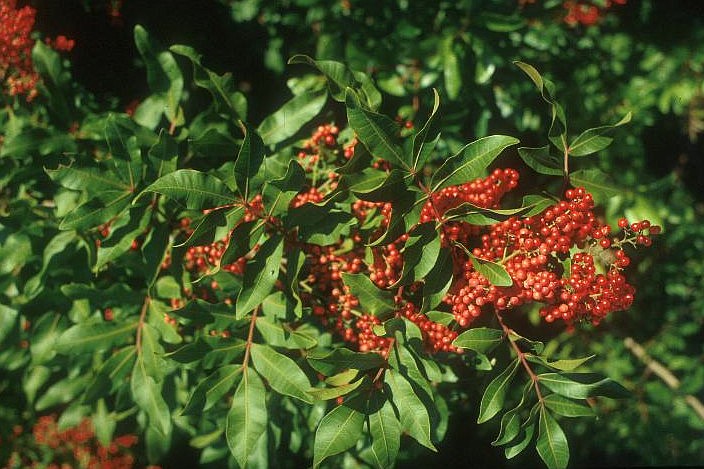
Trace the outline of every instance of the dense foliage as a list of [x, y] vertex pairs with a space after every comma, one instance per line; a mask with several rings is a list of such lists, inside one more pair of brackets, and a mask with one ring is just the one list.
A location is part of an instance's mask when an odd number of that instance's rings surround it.
[[[693, 463], [704, 461], [704, 445], [691, 435], [704, 428], [701, 316], [700, 201], [684, 184], [699, 170], [694, 154], [701, 129], [701, 51], [692, 45], [702, 30], [684, 28], [682, 43], [640, 37], [638, 27], [657, 23], [660, 6], [646, 2], [427, 2], [320, 2], [220, 1], [209, 6], [233, 28], [257, 29], [258, 63], [269, 71], [246, 79], [211, 69], [203, 37], [167, 33], [160, 39], [189, 44], [166, 47], [136, 21], [167, 8], [158, 2], [144, 8], [130, 2], [83, 2], [83, 15], [104, 18], [107, 28], [128, 32], [147, 85], [126, 83], [111, 96], [95, 95], [71, 75], [72, 60], [79, 73], [82, 36], [45, 27], [51, 38], [40, 36], [42, 3], [0, 1], [2, 108], [0, 112], [0, 344], [0, 459], [6, 467], [177, 465], [387, 467], [422, 458], [435, 463], [461, 456], [482, 465], [513, 461], [564, 468], [568, 462]], [[678, 166], [647, 162], [656, 147], [647, 134], [665, 128], [667, 115], [680, 119], [672, 131], [682, 140]]]

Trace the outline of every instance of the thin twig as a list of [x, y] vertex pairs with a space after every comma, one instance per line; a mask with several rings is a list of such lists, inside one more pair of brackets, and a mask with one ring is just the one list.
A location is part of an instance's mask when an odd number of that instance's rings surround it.
[[533, 371], [530, 365], [525, 358], [525, 354], [511, 338], [509, 337], [512, 331], [504, 322], [498, 311], [495, 311], [495, 314], [501, 327], [506, 335], [509, 342], [514, 350], [527, 374], [528, 374], [534, 386], [539, 403], [543, 406], [543, 397], [538, 382], [539, 382], [539, 378]]
[[148, 307], [151, 301], [151, 296], [147, 295], [143, 303], [140, 313], [139, 321], [137, 329], [136, 340], [135, 346], [138, 354], [141, 353], [142, 333]]
[[245, 347], [245, 355], [243, 361], [243, 370], [247, 370], [250, 355], [250, 351], [253, 340], [254, 329], [258, 313], [259, 307], [258, 307], [253, 310], [249, 328], [248, 335]]
[[[647, 351], [638, 343], [630, 337], [624, 338], [624, 344], [641, 362], [645, 364], [647, 368], [664, 381], [667, 386], [676, 391], [680, 386], [680, 381], [669, 369], [648, 355]], [[704, 404], [695, 396], [688, 394], [683, 397], [687, 403], [697, 414], [704, 421]]]

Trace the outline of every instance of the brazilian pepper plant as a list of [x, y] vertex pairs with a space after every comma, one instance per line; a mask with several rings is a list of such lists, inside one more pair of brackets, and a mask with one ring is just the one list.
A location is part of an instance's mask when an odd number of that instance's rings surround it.
[[[3, 208], [3, 245], [44, 253], [3, 264], [2, 364], [21, 381], [28, 416], [59, 412], [61, 426], [83, 425], [85, 433], [122, 453], [135, 444], [134, 436], [115, 437], [119, 429], [134, 428], [149, 462], [157, 463], [184, 441], [200, 453], [200, 462], [245, 467], [284, 465], [279, 456], [293, 453], [315, 467], [339, 467], [344, 463], [385, 468], [395, 465], [401, 445], [414, 440], [431, 452], [441, 442], [457, 401], [476, 394], [477, 424], [493, 421], [498, 433], [491, 445], [502, 447], [508, 459], [533, 446], [548, 468], [567, 467], [570, 452], [563, 426], [570, 418], [594, 417], [594, 398], [627, 398], [627, 390], [607, 377], [583, 370], [594, 357], [570, 357], [526, 336], [542, 328], [544, 336], [596, 326], [610, 314], [630, 308], [636, 291], [626, 278], [632, 248], [647, 247], [661, 229], [645, 220], [620, 220], [611, 228], [596, 203], [606, 200], [601, 174], [587, 163], [613, 141], [609, 134], [630, 119], [577, 132], [568, 131], [566, 114], [554, 94], [553, 85], [528, 64], [516, 62], [548, 105], [550, 117], [543, 147], [527, 148], [511, 135], [484, 136], [448, 152], [436, 120], [443, 107], [437, 91], [422, 96], [418, 122], [406, 122], [383, 114], [382, 95], [371, 78], [338, 62], [295, 56], [288, 63], [300, 75], [289, 82], [293, 98], [258, 124], [247, 120], [248, 102], [229, 76], [206, 69], [196, 51], [182, 44], [163, 50], [138, 26], [134, 38], [146, 68], [151, 94], [128, 113], [102, 112], [95, 103], [71, 101], [73, 83], [56, 50], [39, 41], [31, 53], [40, 72], [31, 105], [10, 97], [2, 118], [6, 129], [1, 155], [14, 171], [4, 182], [16, 197]], [[13, 466], [36, 461], [15, 444]], [[207, 94], [209, 105], [195, 109], [188, 98]], [[55, 421], [44, 416], [42, 429]]]

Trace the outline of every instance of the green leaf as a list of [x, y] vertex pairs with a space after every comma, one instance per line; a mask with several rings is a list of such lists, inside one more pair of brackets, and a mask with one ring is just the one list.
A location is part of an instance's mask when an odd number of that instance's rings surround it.
[[[220, 227], [227, 227], [227, 220], [224, 209], [218, 209], [209, 212], [201, 218], [191, 223], [192, 228], [192, 232], [187, 239], [180, 243], [174, 245], [173, 247], [187, 247], [195, 245], [207, 245], [213, 242], [216, 230]], [[229, 210], [236, 213], [233, 225], [237, 222], [239, 218], [244, 212], [244, 208], [240, 206]]]
[[537, 195], [525, 195], [522, 201], [522, 207], [531, 207], [528, 211], [522, 214], [523, 217], [532, 217], [542, 213], [544, 211], [549, 207], [555, 203], [552, 199], [543, 196]]
[[402, 251], [404, 261], [401, 275], [399, 279], [393, 286], [409, 284], [425, 278], [433, 269], [440, 258], [441, 242], [434, 222], [429, 222], [415, 226], [408, 234], [408, 239]]
[[360, 72], [354, 72], [349, 69], [342, 63], [329, 60], [315, 60], [305, 55], [295, 55], [288, 60], [288, 64], [306, 64], [315, 68], [324, 75], [327, 81], [330, 94], [332, 98], [339, 102], [344, 102], [346, 98], [346, 90], [348, 87], [359, 91], [365, 100], [366, 107], [370, 109], [377, 109], [381, 102], [381, 96], [367, 75]]
[[[55, 382], [47, 388], [43, 390], [33, 407], [39, 412], [43, 412], [52, 407], [60, 405], [66, 405], [75, 399], [82, 393], [86, 386], [88, 378], [87, 376], [79, 376], [72, 378], [66, 378]], [[66, 415], [67, 410], [64, 410], [63, 416]]]
[[551, 123], [549, 131], [549, 139], [561, 152], [565, 151], [567, 132], [567, 127], [565, 114], [563, 108], [557, 101], [554, 96], [555, 85], [548, 80], [544, 79], [536, 69], [530, 65], [522, 62], [517, 61], [513, 63], [520, 68], [534, 83], [540, 92], [543, 98], [551, 106]]
[[359, 174], [359, 179], [350, 185], [349, 189], [360, 199], [373, 202], [379, 202], [394, 201], [402, 197], [407, 190], [407, 183], [403, 172], [397, 169], [393, 169], [388, 173], [371, 169]]
[[596, 168], [591, 168], [575, 171], [570, 174], [570, 183], [576, 187], [583, 186], [597, 198], [606, 199], [624, 194], [624, 190], [615, 186], [611, 183], [611, 179], [607, 174]]
[[143, 358], [143, 354], [142, 353], [136, 362], [131, 377], [131, 390], [133, 398], [138, 407], [147, 414], [149, 421], [149, 426], [155, 430], [163, 437], [170, 437], [172, 425], [170, 412], [162, 394], [162, 383], [155, 380], [150, 373], [149, 367]]
[[501, 135], [493, 135], [478, 139], [466, 145], [457, 153], [446, 160], [438, 170], [434, 173], [431, 181], [432, 191], [436, 192], [442, 188], [467, 182], [486, 174], [487, 167], [495, 160], [502, 151], [510, 146], [517, 144], [519, 140], [513, 137]]
[[478, 20], [480, 24], [490, 31], [504, 33], [516, 31], [524, 27], [527, 23], [528, 20], [516, 14], [512, 15], [507, 15], [486, 11], [481, 13]]
[[397, 457], [400, 447], [401, 427], [400, 423], [397, 419], [391, 403], [387, 400], [382, 407], [377, 411], [369, 415], [368, 426], [369, 424], [369, 431], [372, 441], [371, 452], [374, 458], [375, 465], [380, 468], [386, 468], [393, 467]]
[[284, 213], [288, 212], [291, 201], [295, 198], [298, 193], [303, 190], [307, 183], [305, 172], [299, 163], [294, 160], [290, 160], [284, 177], [272, 180], [265, 186], [263, 196], [263, 204], [267, 209], [267, 213], [271, 216], [278, 216]]
[[435, 310], [426, 312], [426, 316], [432, 321], [443, 325], [448, 326], [455, 320], [454, 315], [450, 313], [439, 311], [433, 311]]
[[344, 405], [341, 405], [336, 407], [324, 416], [317, 428], [314, 443], [314, 456], [313, 467], [317, 468], [326, 458], [343, 452], [355, 445], [362, 435], [364, 420], [364, 414]]
[[490, 382], [483, 394], [480, 404], [480, 409], [477, 423], [483, 423], [489, 420], [493, 417], [503, 408], [504, 402], [508, 388], [518, 368], [519, 360], [514, 360], [510, 365]]
[[232, 405], [226, 419], [225, 436], [231, 452], [240, 467], [246, 467], [247, 462], [257, 446], [258, 442], [266, 430], [268, 421], [268, 414], [266, 406], [266, 390], [262, 381], [257, 373], [246, 367], [242, 372], [243, 376], [232, 400]]
[[89, 324], [79, 324], [72, 327], [61, 334], [56, 342], [55, 346], [57, 353], [70, 354], [79, 354], [109, 349], [114, 346], [122, 343], [132, 336], [139, 323], [133, 322], [122, 324], [118, 324], [110, 322], [100, 322]]
[[245, 200], [249, 200], [250, 186], [250, 182], [258, 172], [264, 160], [265, 149], [262, 139], [249, 125], [240, 120], [240, 126], [245, 137], [243, 141], [234, 166], [234, 176], [236, 183], [238, 189]]
[[517, 405], [502, 416], [499, 434], [497, 435], [496, 439], [492, 442], [492, 446], [496, 446], [508, 444], [519, 436], [521, 429], [521, 418], [520, 414], [534, 386], [533, 382], [530, 379], [524, 386], [522, 396], [520, 401]]
[[230, 204], [236, 201], [235, 197], [223, 182], [214, 176], [190, 169], [182, 169], [163, 176], [144, 189], [138, 198], [143, 197], [146, 192], [155, 192], [173, 199], [188, 208], [197, 210], [207, 208], [212, 208]]
[[286, 395], [300, 400], [309, 403], [313, 402], [306, 392], [310, 387], [310, 383], [306, 375], [300, 368], [296, 362], [287, 356], [277, 352], [272, 347], [256, 344], [252, 344], [251, 349], [251, 354], [254, 365], [259, 374], [266, 379], [270, 386], [280, 394]]
[[[475, 225], [492, 225], [499, 221], [504, 221], [512, 217], [521, 216], [534, 210], [535, 206], [531, 204], [511, 209], [490, 209], [477, 206], [468, 202], [465, 202], [446, 211], [444, 215], [445, 219], [449, 221], [463, 221]], [[535, 199], [535, 204], [543, 205], [542, 199], [540, 200]]]
[[550, 147], [551, 146], [547, 145], [543, 147], [533, 148], [522, 147], [518, 149], [519, 155], [526, 164], [535, 171], [540, 174], [560, 176], [563, 174], [562, 161], [558, 158], [551, 154]]
[[360, 141], [368, 150], [375, 157], [384, 159], [393, 165], [410, 171], [410, 160], [397, 143], [400, 130], [398, 124], [385, 115], [364, 109], [360, 105], [358, 95], [353, 91], [348, 89], [346, 100], [348, 122], [357, 135]]
[[469, 253], [472, 264], [476, 271], [485, 277], [493, 286], [506, 287], [513, 285], [513, 280], [506, 270], [501, 264], [479, 258], [470, 253]]
[[621, 120], [614, 124], [589, 129], [584, 131], [575, 139], [571, 143], [568, 150], [570, 155], [575, 157], [586, 156], [602, 150], [610, 145], [613, 139], [609, 137], [605, 137], [604, 134], [620, 126], [630, 122], [632, 115], [629, 111]]
[[[289, 326], [279, 323], [274, 320], [264, 316], [259, 316], [256, 322], [256, 328], [263, 337], [266, 343], [272, 346], [298, 350], [303, 349], [309, 349], [317, 345], [317, 341], [313, 335], [305, 333], [306, 326], [301, 326], [294, 330]], [[278, 293], [283, 297], [283, 292], [277, 292], [267, 297], [263, 306], [266, 312], [267, 300]]]
[[184, 415], [198, 415], [202, 412], [208, 410], [230, 391], [235, 384], [241, 377], [243, 368], [238, 364], [231, 364], [220, 367], [200, 382], [193, 390], [181, 414]]
[[448, 96], [450, 100], [454, 100], [458, 97], [462, 87], [462, 75], [459, 58], [453, 49], [453, 44], [455, 35], [451, 33], [443, 42], [443, 70], [445, 87]]
[[525, 450], [530, 443], [532, 439], [535, 432], [535, 427], [532, 423], [529, 425], [524, 425], [519, 433], [518, 440], [511, 446], [507, 446], [505, 449], [505, 455], [506, 459], [511, 459], [513, 458]]
[[18, 323], [19, 312], [15, 309], [0, 303], [0, 345], [9, 336], [16, 335], [19, 330]]
[[98, 271], [103, 266], [119, 257], [130, 250], [133, 241], [144, 232], [148, 225], [151, 217], [151, 210], [147, 210], [146, 206], [134, 206], [125, 212], [113, 222], [111, 232], [108, 238], [104, 240], [98, 248], [96, 263], [94, 267], [94, 271]]
[[563, 431], [557, 422], [543, 406], [540, 410], [538, 437], [536, 443], [536, 448], [539, 455], [549, 469], [561, 469], [566, 467], [569, 461], [569, 449], [566, 437]]
[[160, 48], [141, 25], [136, 25], [134, 31], [135, 44], [145, 64], [147, 72], [147, 81], [152, 92], [158, 94], [163, 102], [164, 113], [170, 121], [175, 121], [183, 88], [183, 78], [180, 70], [172, 54], [167, 51], [156, 51]]
[[514, 441], [505, 447], [505, 455], [508, 460], [516, 456], [525, 450], [531, 441], [535, 432], [535, 422], [538, 410], [541, 407], [539, 403], [535, 403], [531, 409], [528, 416], [521, 426], [518, 437], [513, 440]]
[[143, 261], [142, 268], [142, 272], [145, 278], [147, 287], [151, 288], [154, 284], [161, 270], [161, 266], [165, 257], [168, 252], [170, 243], [170, 227], [166, 224], [159, 224], [150, 230], [145, 239], [141, 249]]
[[503, 445], [509, 443], [519, 435], [520, 431], [520, 408], [515, 408], [510, 410], [503, 415], [501, 420], [499, 433], [496, 438], [491, 444], [495, 446]]
[[131, 194], [127, 192], [121, 192], [117, 193], [104, 193], [97, 197], [92, 199], [77, 207], [63, 218], [59, 226], [60, 230], [80, 230], [92, 228], [107, 222], [119, 214], [130, 205], [130, 198]]
[[379, 368], [384, 366], [386, 362], [378, 353], [370, 353], [354, 352], [346, 348], [336, 348], [331, 351], [312, 351], [307, 355], [307, 359], [312, 368], [326, 376], [331, 376], [341, 371], [349, 369], [366, 370]]
[[513, 330], [509, 330], [509, 339], [517, 343], [522, 350], [528, 350], [535, 355], [539, 355], [543, 351], [545, 347], [543, 343], [535, 340], [529, 339], [520, 335]]
[[578, 399], [585, 399], [589, 397], [600, 396], [615, 398], [625, 398], [630, 397], [630, 392], [622, 386], [614, 381], [601, 375], [593, 373], [543, 373], [538, 376], [538, 382], [543, 386], [558, 394], [571, 398]]
[[361, 309], [375, 316], [384, 316], [396, 311], [393, 292], [382, 290], [377, 287], [365, 274], [352, 274], [344, 272], [341, 274], [344, 284], [350, 289], [350, 293], [358, 298]]
[[595, 416], [594, 410], [588, 405], [569, 399], [558, 394], [549, 394], [543, 398], [544, 405], [557, 414], [566, 417], [591, 417]]
[[236, 154], [238, 150], [238, 146], [235, 139], [216, 128], [209, 127], [201, 133], [194, 135], [192, 134], [188, 141], [189, 147], [195, 155], [216, 159], [231, 159], [232, 155]]
[[563, 359], [551, 361], [544, 357], [531, 354], [525, 354], [525, 358], [529, 361], [560, 371], [572, 371], [595, 357], [595, 355], [589, 355], [591, 356], [575, 359]]
[[307, 390], [308, 395], [310, 395], [313, 400], [317, 401], [335, 399], [341, 396], [346, 395], [358, 388], [365, 382], [365, 379], [359, 379], [351, 383], [342, 384], [331, 388], [311, 388]]
[[439, 253], [437, 262], [430, 272], [426, 275], [422, 291], [423, 297], [421, 312], [426, 312], [436, 307], [440, 304], [452, 285], [453, 277], [453, 264], [450, 258], [451, 256], [450, 249], [443, 247]]
[[439, 95], [436, 89], [433, 89], [434, 102], [433, 107], [429, 116], [422, 128], [412, 137], [413, 157], [412, 169], [417, 170], [423, 167], [426, 163], [437, 143], [439, 135], [431, 142], [426, 142], [427, 136], [433, 126], [434, 120], [440, 105], [440, 100]]
[[504, 340], [504, 334], [501, 330], [482, 327], [472, 328], [463, 332], [454, 339], [453, 344], [456, 347], [470, 349], [485, 354], [489, 352]]
[[132, 128], [124, 124], [122, 120], [117, 118], [114, 114], [110, 114], [106, 119], [105, 136], [112, 158], [110, 161], [113, 165], [118, 175], [121, 179], [129, 188], [130, 192], [134, 190], [142, 179], [143, 172], [141, 151], [138, 145], [137, 138]]
[[422, 338], [420, 330], [417, 326], [406, 318], [403, 318], [403, 328], [395, 336], [397, 341], [393, 349], [388, 358], [388, 363], [389, 367], [401, 374], [405, 378], [407, 378], [415, 390], [424, 392], [417, 392], [418, 396], [427, 403], [433, 400], [433, 389], [425, 371], [425, 366], [422, 360], [415, 351], [415, 347], [410, 344], [414, 342], [418, 343]]
[[125, 184], [106, 171], [93, 167], [75, 167], [73, 162], [67, 166], [65, 165], [59, 165], [57, 169], [52, 170], [44, 168], [51, 180], [64, 187], [73, 190], [86, 190], [92, 193], [102, 191], [109, 187], [117, 191], [125, 192], [130, 189], [129, 185]]
[[247, 107], [246, 99], [242, 93], [236, 91], [234, 82], [231, 74], [218, 75], [205, 67], [201, 65], [201, 56], [192, 47], [181, 45], [175, 45], [170, 47], [170, 51], [178, 55], [186, 57], [192, 62], [194, 69], [194, 81], [196, 85], [209, 91], [213, 98], [217, 112], [227, 115], [233, 120], [245, 119]]
[[176, 171], [178, 158], [178, 145], [175, 139], [165, 130], [163, 129], [159, 132], [158, 141], [151, 146], [148, 152], [148, 156], [153, 172], [150, 178], [155, 179]]
[[305, 124], [318, 115], [324, 106], [327, 100], [327, 92], [324, 88], [324, 90], [308, 91], [294, 97], [275, 112], [266, 117], [257, 128], [257, 132], [260, 134], [264, 144], [268, 146], [274, 145], [294, 136]]
[[127, 383], [126, 379], [133, 369], [136, 358], [136, 348], [131, 345], [121, 349], [116, 352], [101, 365], [97, 373], [91, 383], [85, 390], [83, 397], [83, 402], [89, 404], [114, 392]]
[[249, 312], [262, 303], [272, 290], [278, 278], [280, 265], [283, 254], [284, 241], [282, 235], [276, 234], [269, 238], [263, 243], [251, 262], [247, 264], [244, 277], [242, 289], [237, 297], [236, 304], [236, 319], [241, 319]]
[[423, 402], [415, 392], [411, 384], [400, 374], [388, 368], [385, 373], [385, 383], [390, 387], [392, 395], [392, 401], [399, 413], [402, 430], [407, 433], [422, 445], [434, 451], [437, 451], [431, 440], [431, 429], [430, 418], [428, 410]]

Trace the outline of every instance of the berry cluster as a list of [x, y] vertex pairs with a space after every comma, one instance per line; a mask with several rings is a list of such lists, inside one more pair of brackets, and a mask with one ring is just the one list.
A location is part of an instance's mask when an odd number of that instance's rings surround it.
[[312, 134], [311, 137], [303, 142], [302, 147], [298, 154], [299, 161], [307, 172], [311, 172], [316, 167], [322, 156], [325, 160], [329, 153], [335, 156], [339, 153], [338, 142], [339, 128], [333, 124], [320, 125]]
[[578, 26], [576, 25], [591, 26], [596, 24], [602, 19], [604, 15], [614, 4], [624, 5], [628, 0], [607, 0], [604, 7], [600, 8], [596, 5], [587, 2], [570, 0], [563, 3], [563, 7], [566, 11], [563, 21], [570, 26]]
[[[284, 249], [301, 249], [306, 257], [301, 276], [301, 299], [322, 325], [359, 350], [387, 354], [392, 340], [376, 334], [375, 328], [382, 320], [371, 314], [343, 282], [343, 273], [366, 275], [377, 288], [394, 292], [395, 310], [388, 316], [407, 318], [421, 330], [428, 352], [462, 352], [451, 345], [457, 334], [484, 313], [505, 311], [530, 303], [539, 303], [541, 316], [549, 323], [561, 318], [570, 327], [580, 320], [597, 324], [610, 312], [627, 308], [633, 303], [634, 289], [626, 281], [622, 271], [631, 263], [623, 248], [627, 246], [648, 246], [659, 229], [646, 220], [634, 223], [619, 219], [620, 236], [612, 235], [610, 226], [602, 223], [595, 214], [593, 197], [583, 187], [566, 190], [563, 198], [530, 218], [514, 216], [488, 225], [475, 225], [461, 220], [462, 205], [467, 204], [470, 211], [480, 208], [498, 210], [505, 195], [518, 186], [519, 174], [515, 169], [494, 169], [488, 176], [445, 188], [429, 195], [420, 212], [419, 223], [434, 223], [438, 228], [442, 246], [449, 249], [453, 265], [453, 281], [439, 308], [451, 313], [454, 319], [450, 324], [435, 322], [420, 310], [418, 294], [423, 281], [397, 288], [404, 266], [404, 249], [410, 235], [403, 234], [388, 244], [368, 245], [388, 229], [394, 207], [393, 203], [352, 200], [349, 206], [358, 224], [334, 244], [323, 246], [302, 242], [290, 232]], [[328, 170], [330, 164], [342, 164], [354, 155], [356, 139], [345, 145], [338, 142], [339, 130], [334, 124], [320, 126], [302, 143], [298, 158], [309, 174], [305, 186], [290, 202], [290, 208], [321, 202], [337, 185], [337, 174], [331, 171], [326, 178], [317, 178], [320, 169]], [[229, 236], [208, 245], [188, 247], [184, 260], [186, 269], [199, 278], [218, 265], [229, 242]], [[257, 195], [246, 205], [245, 221], [260, 220], [271, 229], [282, 230], [281, 222], [266, 216], [261, 196]], [[476, 266], [488, 260], [510, 276], [511, 286], [495, 286]], [[249, 257], [245, 256], [220, 269], [238, 276], [243, 274]], [[212, 282], [209, 289], [202, 287], [186, 296], [210, 299], [218, 283]], [[182, 220], [179, 228], [185, 238], [193, 233], [188, 220]], [[375, 163], [376, 170], [389, 171], [390, 163], [380, 160]], [[182, 306], [182, 299], [174, 299], [172, 307]], [[217, 336], [228, 332], [210, 331]]]
[[[31, 434], [25, 434], [22, 426], [16, 426], [7, 444], [12, 447], [9, 460], [1, 467], [10, 469], [15, 467], [63, 469], [67, 467], [74, 468], [128, 469], [134, 467], [136, 461], [131, 450], [137, 443], [137, 436], [130, 434], [120, 435], [105, 447], [97, 440], [92, 423], [89, 419], [83, 419], [78, 425], [61, 430], [55, 415], [47, 415], [39, 418], [33, 427]], [[158, 466], [149, 466], [153, 469], [158, 469]]]
[[[650, 235], [659, 233], [659, 227], [651, 226], [647, 220], [629, 225], [624, 221], [619, 221], [624, 230], [622, 239], [610, 239], [611, 228], [599, 222], [593, 212], [594, 204], [592, 196], [582, 188], [566, 190], [565, 199], [550, 207], [537, 216], [521, 219], [514, 217], [491, 226], [481, 237], [480, 245], [471, 250], [475, 257], [503, 265], [513, 282], [510, 287], [498, 287], [490, 284], [488, 280], [476, 270], [471, 260], [464, 260], [462, 277], [454, 284], [453, 292], [444, 300], [449, 304], [460, 327], [466, 327], [481, 313], [484, 306], [489, 305], [498, 311], [516, 307], [531, 302], [545, 303], [540, 313], [548, 323], [561, 318], [571, 327], [576, 320], [588, 320], [597, 325], [609, 312], [626, 309], [633, 303], [634, 288], [627, 283], [621, 272], [631, 262], [621, 247], [625, 244], [650, 245]], [[597, 268], [606, 270], [606, 274], [597, 273]], [[603, 262], [595, 266], [595, 258]], [[455, 259], [462, 258], [459, 253], [455, 253]], [[565, 276], [566, 264], [570, 272]]]
[[[6, 90], [9, 96], [24, 95], [29, 103], [38, 95], [37, 86], [40, 78], [38, 73], [34, 70], [32, 59], [32, 50], [34, 43], [32, 35], [35, 20], [36, 10], [28, 5], [17, 9], [17, 0], [0, 0], [0, 54], [0, 81]], [[59, 36], [54, 40], [47, 40], [47, 44], [59, 51], [70, 51], [76, 43], [72, 40], [68, 39], [64, 36]]]

